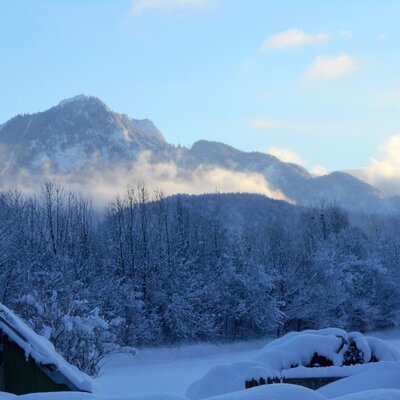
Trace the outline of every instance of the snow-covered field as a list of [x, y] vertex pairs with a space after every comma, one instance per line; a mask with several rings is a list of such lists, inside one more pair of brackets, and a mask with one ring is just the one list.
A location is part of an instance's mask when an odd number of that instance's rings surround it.
[[161, 393], [184, 397], [190, 384], [201, 377], [211, 368], [217, 365], [251, 359], [255, 357], [262, 347], [266, 344], [267, 340], [223, 345], [202, 344], [158, 349], [143, 349], [134, 357], [127, 354], [114, 355], [103, 367], [98, 381], [106, 394], [111, 396], [146, 395]]

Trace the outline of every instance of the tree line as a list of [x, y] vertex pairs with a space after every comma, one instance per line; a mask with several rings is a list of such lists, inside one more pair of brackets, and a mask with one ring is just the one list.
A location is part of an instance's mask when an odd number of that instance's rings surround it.
[[[335, 326], [350, 330], [364, 331], [397, 327], [400, 320], [399, 264], [400, 260], [400, 215], [350, 215], [336, 203], [323, 202], [308, 208], [294, 207], [290, 215], [276, 215], [273, 222], [232, 229], [219, 217], [218, 208], [209, 214], [191, 205], [190, 199], [182, 196], [165, 197], [160, 191], [149, 192], [144, 185], [130, 187], [101, 210], [94, 208], [89, 199], [68, 191], [54, 181], [45, 181], [39, 196], [28, 196], [16, 191], [0, 193], [0, 300], [27, 320], [37, 332], [47, 337], [68, 360], [90, 374], [96, 374], [100, 360], [113, 351], [131, 351], [134, 346], [173, 344], [185, 342], [242, 340], [270, 335], [281, 335], [290, 330]], [[222, 207], [238, 195], [212, 194]]]

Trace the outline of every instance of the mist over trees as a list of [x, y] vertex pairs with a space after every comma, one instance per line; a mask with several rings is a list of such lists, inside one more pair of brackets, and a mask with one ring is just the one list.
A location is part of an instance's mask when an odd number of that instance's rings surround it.
[[[18, 192], [0, 193], [0, 300], [30, 322], [36, 331], [49, 338], [68, 360], [91, 374], [97, 373], [99, 359], [113, 351], [125, 350], [133, 346], [170, 344], [199, 341], [227, 341], [248, 339], [269, 335], [281, 335], [287, 331], [335, 326], [349, 330], [367, 331], [398, 326], [400, 321], [400, 269], [400, 215], [350, 215], [336, 203], [322, 202], [310, 208], [291, 207], [275, 213], [268, 221], [234, 225], [232, 221], [226, 222], [223, 211], [247, 194], [218, 194], [204, 195], [201, 201], [208, 206], [198, 207], [198, 197], [182, 196], [166, 197], [159, 191], [149, 193], [143, 185], [129, 187], [103, 210], [94, 209], [88, 199], [67, 191], [55, 182], [45, 181], [40, 196], [26, 196]], [[244, 215], [251, 215], [252, 210], [243, 210]]]

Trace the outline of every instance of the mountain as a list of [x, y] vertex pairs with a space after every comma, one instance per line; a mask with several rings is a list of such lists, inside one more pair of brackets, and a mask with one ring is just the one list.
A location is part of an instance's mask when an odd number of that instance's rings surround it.
[[295, 164], [283, 162], [276, 157], [272, 155], [259, 152], [244, 152], [233, 148], [227, 145], [220, 143], [202, 140], [193, 144], [189, 151], [189, 155], [194, 161], [195, 165], [202, 165], [217, 166], [240, 172], [260, 173], [265, 177], [270, 186], [274, 189], [279, 189], [292, 198], [292, 189], [302, 184], [304, 181], [313, 178], [307, 170], [300, 166]]
[[3, 159], [3, 172], [5, 176], [16, 172], [22, 168], [35, 174], [45, 172], [67, 172], [82, 165], [96, 161], [104, 167], [123, 160], [128, 161], [135, 157], [143, 150], [151, 150], [158, 153], [169, 147], [162, 135], [150, 120], [134, 120], [126, 115], [113, 112], [100, 100], [91, 96], [80, 95], [61, 102], [56, 106], [46, 111], [30, 115], [19, 115], [0, 126], [0, 145], [6, 155]]
[[[80, 95], [63, 101], [46, 111], [33, 114], [19, 115], [0, 125], [0, 175], [3, 185], [16, 183], [35, 186], [37, 180], [45, 176], [58, 177], [68, 176], [68, 182], [93, 183], [103, 175], [107, 175], [109, 180], [115, 180], [119, 172], [124, 171], [125, 177], [134, 180], [143, 179], [142, 173], [131, 169], [134, 163], [149, 164], [147, 173], [151, 173], [156, 166], [162, 180], [164, 170], [173, 164], [175, 179], [191, 179], [193, 172], [204, 169], [212, 172], [214, 168], [264, 177], [271, 189], [282, 193], [291, 201], [300, 204], [311, 204], [323, 199], [337, 201], [347, 208], [355, 210], [392, 212], [400, 209], [400, 198], [387, 196], [377, 189], [347, 173], [335, 172], [325, 176], [314, 177], [302, 166], [284, 162], [272, 155], [259, 152], [245, 152], [222, 143], [202, 140], [198, 141], [189, 148], [169, 144], [154, 124], [149, 120], [134, 119], [124, 114], [116, 113], [96, 97]], [[110, 171], [116, 172], [113, 176]]]
[[205, 164], [209, 166], [217, 166], [243, 172], [254, 172], [262, 174], [272, 189], [280, 190], [290, 199], [294, 200], [297, 204], [311, 205], [323, 200], [334, 201], [351, 210], [374, 212], [390, 212], [400, 210], [400, 198], [396, 196], [387, 196], [378, 189], [359, 179], [347, 173], [341, 172], [334, 172], [324, 176], [314, 177], [304, 168], [296, 164], [283, 162], [273, 155], [257, 152], [243, 152], [221, 143], [209, 142], [203, 140], [195, 143], [189, 151], [190, 156], [195, 160], [196, 165]]

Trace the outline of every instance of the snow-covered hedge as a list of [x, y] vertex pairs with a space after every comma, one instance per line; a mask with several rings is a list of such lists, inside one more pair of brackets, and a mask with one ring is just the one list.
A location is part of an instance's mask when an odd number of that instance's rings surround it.
[[266, 345], [256, 357], [251, 361], [219, 366], [211, 369], [200, 379], [192, 384], [187, 391], [187, 396], [193, 400], [236, 391], [244, 389], [246, 381], [254, 379], [258, 382], [274, 378], [327, 377], [348, 376], [363, 372], [372, 363], [380, 361], [400, 361], [400, 352], [394, 347], [382, 340], [372, 337], [365, 336], [358, 332], [348, 333], [342, 329], [332, 328], [317, 330], [309, 330], [301, 332], [292, 332]]

